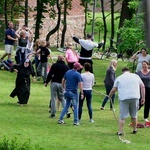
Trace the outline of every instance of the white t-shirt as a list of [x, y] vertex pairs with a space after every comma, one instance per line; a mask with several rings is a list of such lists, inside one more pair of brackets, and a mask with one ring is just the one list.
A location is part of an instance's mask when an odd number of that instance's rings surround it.
[[140, 97], [140, 84], [143, 83], [139, 76], [133, 73], [128, 72], [124, 72], [123, 74], [116, 78], [115, 82], [114, 83], [114, 87], [117, 87], [118, 91], [118, 94], [119, 100], [123, 101], [121, 100], [132, 99], [139, 99]]
[[89, 72], [84, 72], [86, 73], [82, 73], [81, 76], [83, 80], [83, 90], [92, 90], [92, 88], [94, 84], [94, 74], [93, 74]]

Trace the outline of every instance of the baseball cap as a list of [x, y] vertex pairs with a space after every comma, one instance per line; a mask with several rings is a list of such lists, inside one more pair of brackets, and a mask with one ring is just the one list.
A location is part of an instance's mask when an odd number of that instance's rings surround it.
[[84, 68], [83, 67], [79, 62], [75, 62], [73, 65], [73, 68], [77, 70]]

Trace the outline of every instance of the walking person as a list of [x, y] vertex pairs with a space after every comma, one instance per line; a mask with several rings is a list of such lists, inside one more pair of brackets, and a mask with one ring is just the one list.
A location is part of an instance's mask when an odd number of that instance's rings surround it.
[[123, 127], [125, 123], [125, 121], [129, 114], [131, 116], [131, 120], [133, 127], [133, 132], [131, 133], [136, 134], [137, 132], [137, 112], [139, 107], [139, 103], [140, 93], [141, 91], [141, 103], [143, 104], [145, 101], [145, 87], [142, 81], [138, 75], [130, 72], [128, 68], [123, 68], [122, 71], [123, 74], [118, 77], [117, 77], [115, 81], [112, 89], [110, 93], [109, 94], [109, 98], [111, 98], [114, 93], [118, 90], [118, 95], [120, 107], [120, 112], [119, 125], [119, 129], [117, 133], [117, 135], [122, 135], [123, 133]]
[[4, 61], [2, 60], [7, 56], [8, 56], [8, 60], [12, 60], [12, 56], [15, 43], [15, 41], [17, 41], [15, 30], [13, 28], [13, 22], [8, 22], [8, 27], [5, 32], [5, 52], [2, 56], [0, 60], [0, 61]]
[[142, 67], [141, 71], [137, 72], [137, 73], [143, 82], [145, 86], [145, 97], [144, 112], [144, 118], [145, 122], [149, 122], [148, 117], [149, 117], [150, 105], [150, 76], [149, 63], [147, 61], [143, 61], [142, 63]]
[[29, 59], [26, 59], [24, 63], [25, 64], [17, 64], [11, 67], [12, 71], [16, 71], [17, 73], [16, 84], [14, 89], [11, 93], [10, 95], [13, 99], [16, 95], [18, 98], [18, 103], [20, 106], [24, 106], [23, 105], [28, 103], [29, 98], [30, 94], [30, 75], [34, 76], [33, 77], [33, 80], [36, 81], [34, 69], [32, 65], [32, 64]]
[[[73, 35], [73, 40], [77, 43], [81, 45], [81, 49], [80, 54], [79, 61], [82, 66], [85, 66], [83, 65], [87, 62], [91, 64], [91, 68], [90, 72], [93, 73], [93, 66], [92, 55], [94, 47], [100, 48], [103, 44], [103, 42], [99, 43], [98, 44], [92, 41], [93, 39], [93, 38], [91, 34], [87, 34], [87, 39], [80, 39], [74, 36]], [[81, 69], [78, 71], [80, 72], [83, 70]]]
[[[107, 69], [106, 75], [104, 81], [106, 91], [106, 95], [110, 95], [109, 94], [113, 86], [114, 82], [116, 78], [116, 72], [115, 74], [117, 67], [117, 60], [111, 60], [109, 65]], [[103, 101], [101, 106], [101, 110], [105, 110], [105, 105], [109, 99], [108, 96], [106, 96]], [[114, 104], [115, 94], [113, 95], [112, 96], [110, 103], [110, 110], [114, 109], [113, 108], [112, 104]]]
[[65, 92], [64, 93], [65, 98], [66, 100], [66, 104], [63, 110], [62, 111], [58, 121], [58, 124], [64, 124], [63, 118], [66, 113], [67, 112], [69, 108], [71, 103], [73, 104], [74, 110], [74, 118], [73, 125], [79, 125], [78, 118], [78, 105], [79, 101], [78, 92], [78, 87], [79, 87], [81, 94], [81, 99], [83, 99], [83, 90], [81, 74], [78, 72], [76, 71], [82, 68], [81, 64], [77, 62], [75, 64], [74, 62], [73, 69], [70, 70], [66, 72], [62, 80], [62, 85]]
[[91, 73], [90, 72], [91, 67], [90, 63], [86, 63], [85, 62], [84, 67], [85, 72], [81, 74], [81, 76], [83, 80], [83, 94], [84, 96], [82, 100], [81, 98], [81, 94], [80, 92], [79, 101], [79, 120], [81, 121], [82, 112], [83, 102], [84, 104], [84, 100], [86, 97], [86, 102], [88, 110], [90, 121], [90, 122], [94, 122], [93, 118], [92, 103], [92, 88], [94, 84], [94, 75]]
[[52, 65], [47, 77], [46, 82], [45, 80], [45, 85], [46, 87], [49, 82], [50, 82], [51, 99], [50, 104], [51, 102], [51, 113], [50, 117], [53, 118], [55, 118], [56, 110], [56, 103], [57, 97], [60, 102], [61, 102], [63, 109], [65, 105], [64, 93], [63, 92], [62, 83], [62, 79], [67, 71], [69, 70], [69, 67], [65, 64], [64, 59], [64, 57], [62, 56], [58, 56], [57, 62]]

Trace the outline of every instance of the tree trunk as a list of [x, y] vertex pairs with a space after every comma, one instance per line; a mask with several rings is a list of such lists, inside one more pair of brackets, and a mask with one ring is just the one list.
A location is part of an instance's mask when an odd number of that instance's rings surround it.
[[5, 23], [7, 29], [8, 26], [8, 22], [7, 9], [7, 0], [5, 0], [4, 13], [5, 19]]
[[28, 0], [25, 0], [25, 13], [24, 11], [25, 17], [25, 25], [28, 26]]
[[65, 34], [67, 29], [67, 19], [66, 21], [67, 15], [67, 0], [64, 0], [64, 10], [63, 15], [64, 13], [63, 26], [62, 34], [61, 41], [61, 45], [59, 46], [64, 47], [65, 38]]
[[[57, 23], [54, 29], [53, 29], [48, 33], [46, 37], [46, 41], [49, 41], [51, 35], [52, 35], [58, 30], [59, 30], [60, 23], [61, 19], [61, 8], [59, 4], [59, 0], [57, 0], [56, 7], [57, 5], [58, 14], [58, 18]], [[59, 36], [59, 35], [58, 34], [58, 36]]]
[[[114, 39], [114, 26], [115, 28], [114, 23], [114, 0], [111, 0], [111, 39]], [[113, 42], [114, 41], [110, 40], [110, 47], [113, 47]]]

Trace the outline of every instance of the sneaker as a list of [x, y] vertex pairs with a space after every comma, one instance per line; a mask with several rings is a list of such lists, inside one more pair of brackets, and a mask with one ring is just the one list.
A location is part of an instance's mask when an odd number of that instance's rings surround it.
[[115, 109], [111, 108], [110, 107], [110, 111], [115, 111]]
[[59, 119], [58, 120], [58, 124], [65, 124], [65, 122], [63, 120]]
[[78, 126], [80, 125], [79, 122], [75, 122], [74, 124], [73, 122], [73, 125]]
[[144, 122], [149, 122], [149, 120], [147, 119], [143, 119], [146, 121]]
[[103, 107], [101, 107], [101, 110], [105, 110], [105, 108]]
[[116, 135], [121, 136], [124, 134], [121, 132], [117, 132]]
[[93, 123], [95, 121], [92, 119], [90, 119], [90, 122]]
[[71, 113], [69, 111], [66, 115], [67, 118], [70, 118], [71, 117]]
[[52, 114], [51, 113], [50, 118], [55, 118], [55, 116], [56, 115]]
[[137, 130], [135, 130], [131, 133], [136, 134], [137, 132]]

